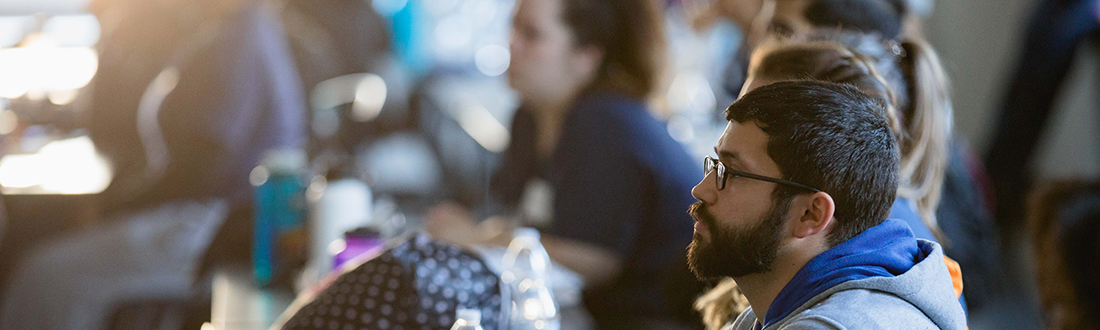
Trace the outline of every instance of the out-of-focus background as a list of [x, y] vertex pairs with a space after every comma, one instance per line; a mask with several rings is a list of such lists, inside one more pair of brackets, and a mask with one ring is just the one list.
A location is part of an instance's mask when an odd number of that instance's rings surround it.
[[[1011, 0], [1007, 1], [976, 1], [936, 2], [934, 12], [925, 24], [928, 37], [939, 52], [953, 81], [956, 129], [972, 141], [974, 149], [981, 155], [987, 150], [995, 128], [997, 106], [1003, 96], [1014, 62], [1018, 58], [1027, 20], [1036, 11], [1036, 1]], [[1055, 115], [1040, 143], [1042, 147], [1035, 164], [1040, 176], [1045, 178], [1062, 177], [1097, 178], [1099, 169], [1094, 166], [1100, 156], [1095, 148], [1084, 147], [1083, 141], [1097, 141], [1095, 86], [1095, 50], [1091, 47], [1082, 47], [1077, 51], [1081, 55], [1073, 64], [1063, 92], [1057, 98]]]
[[[519, 100], [507, 81], [514, 0], [318, 0], [246, 1], [193, 1], [202, 5], [179, 5], [187, 0], [0, 0], [0, 186], [5, 214], [0, 241], [0, 288], [8, 288], [9, 279], [28, 276], [16, 268], [38, 244], [60, 238], [75, 230], [129, 221], [101, 219], [126, 205], [150, 205], [129, 195], [169, 186], [179, 192], [194, 188], [186, 182], [150, 183], [141, 180], [187, 172], [156, 156], [167, 149], [217, 150], [266, 167], [251, 172], [254, 187], [274, 182], [279, 166], [303, 168], [313, 175], [303, 184], [313, 217], [330, 217], [343, 224], [310, 229], [309, 254], [322, 259], [348, 248], [348, 241], [339, 240], [355, 221], [368, 216], [384, 237], [424, 222], [426, 208], [445, 199], [469, 205], [476, 216], [489, 216], [499, 211], [489, 201], [491, 177], [508, 145]], [[987, 154], [1030, 18], [1041, 1], [1033, 0], [936, 1], [922, 22], [927, 38], [939, 53], [952, 82], [955, 130], [979, 156]], [[672, 138], [684, 145], [694, 160], [708, 154], [726, 124], [721, 111], [737, 97], [723, 86], [727, 69], [743, 40], [742, 31], [729, 21], [702, 32], [695, 31], [676, 1], [666, 1], [664, 14], [671, 72], [657, 95], [656, 114]], [[102, 321], [119, 328], [172, 328], [164, 324], [194, 324], [220, 328], [261, 328], [274, 322], [298, 290], [320, 281], [333, 265], [302, 261], [307, 272], [285, 291], [254, 285], [250, 269], [221, 268], [222, 260], [206, 260], [183, 272], [200, 274], [200, 290], [187, 286], [185, 299], [138, 299], [113, 307]], [[1080, 46], [1031, 164], [1039, 181], [1057, 178], [1100, 179], [1097, 48]], [[1033, 261], [1022, 244], [1004, 244], [1010, 289], [1003, 300], [972, 311], [970, 329], [1042, 328], [1030, 265]], [[261, 13], [248, 13], [243, 23], [211, 23], [200, 18], [222, 9], [218, 6], [262, 6]], [[200, 111], [157, 114], [165, 101], [192, 109], [242, 103], [255, 104], [253, 111], [226, 114]], [[302, 123], [304, 141], [289, 141], [251, 125]], [[302, 152], [271, 156], [240, 146], [246, 141], [292, 145]], [[213, 147], [200, 140], [177, 148], [175, 139], [196, 128], [218, 136]], [[134, 140], [105, 148], [95, 143], [114, 129]], [[216, 227], [193, 224], [190, 230], [218, 231], [213, 244], [238, 252]], [[297, 117], [280, 110], [293, 92], [306, 112]], [[132, 17], [172, 6], [189, 9], [144, 19]], [[117, 249], [132, 249], [128, 234], [90, 239], [123, 242]], [[200, 128], [172, 127], [162, 116], [170, 116]], [[96, 92], [133, 95], [131, 102], [115, 101]], [[212, 44], [236, 54], [221, 57], [204, 50]], [[121, 173], [137, 173], [134, 183], [111, 182]], [[144, 77], [145, 83], [121, 83], [127, 76]], [[137, 123], [136, 129], [110, 126], [115, 122]], [[216, 173], [236, 163], [199, 169]], [[355, 178], [366, 185], [342, 184], [344, 178]], [[168, 285], [153, 281], [131, 290]], [[173, 93], [188, 93], [187, 99], [168, 98]], [[233, 215], [235, 203], [230, 202], [223, 212]], [[240, 77], [274, 81], [263, 85]], [[187, 204], [169, 212], [191, 212]], [[170, 24], [150, 25], [165, 19], [179, 20]], [[137, 108], [126, 115], [113, 108]], [[174, 241], [166, 250], [189, 245]], [[162, 36], [183, 42], [159, 43]], [[341, 192], [340, 197], [324, 197], [326, 192]], [[184, 85], [187, 76], [201, 82]], [[104, 257], [104, 268], [117, 260]], [[347, 205], [358, 203], [367, 207], [347, 209]], [[239, 65], [238, 72], [219, 69]], [[49, 262], [65, 263], [60, 255]], [[111, 76], [96, 75], [109, 68]]]
[[[81, 113], [76, 95], [94, 76], [97, 60], [94, 48], [99, 39], [101, 26], [87, 11], [88, 1], [35, 1], [5, 0], [0, 3], [1, 44], [4, 48], [4, 109], [47, 108], [41, 111], [19, 110], [20, 114], [6, 113], [3, 118], [6, 136], [14, 130], [13, 118], [23, 119], [20, 124], [47, 121], [44, 111], [63, 119]], [[996, 1], [973, 0], [957, 2], [938, 2], [924, 24], [928, 38], [938, 50], [953, 82], [956, 130], [968, 137], [978, 154], [986, 152], [996, 118], [995, 109], [1018, 53], [1027, 18], [1036, 8], [1036, 1], [1018, 0]], [[394, 71], [401, 70], [389, 85], [412, 85], [430, 73], [442, 71], [454, 74], [480, 73], [483, 77], [469, 77], [503, 89], [500, 74], [506, 69], [508, 28], [511, 1], [487, 2], [470, 8], [469, 21], [465, 21], [466, 12], [434, 8], [459, 7], [452, 1], [427, 2], [421, 10], [428, 15], [416, 16], [420, 23], [399, 17], [409, 1], [380, 1], [372, 6], [390, 30], [406, 35], [393, 37], [398, 44], [390, 55]], [[1100, 169], [1093, 165], [1100, 161], [1100, 152], [1092, 148], [1080, 148], [1078, 142], [1096, 140], [1093, 91], [1096, 83], [1093, 78], [1095, 52], [1090, 46], [1079, 49], [1080, 60], [1075, 61], [1065, 90], [1056, 101], [1057, 110], [1048, 134], [1043, 137], [1036, 165], [1041, 177], [1078, 176], [1088, 178], [1100, 177]], [[733, 53], [740, 40], [739, 31], [729, 25], [705, 37], [689, 35], [683, 26], [669, 26], [678, 63], [683, 67], [697, 66], [683, 71], [715, 73], [728, 64], [721, 58]], [[508, 111], [502, 109], [499, 115], [506, 125]], [[73, 120], [48, 118], [69, 126]], [[393, 91], [408, 93], [409, 86]], [[693, 52], [700, 47], [707, 49], [707, 53]], [[706, 59], [680, 59], [694, 56]], [[19, 49], [41, 49], [36, 52]]]

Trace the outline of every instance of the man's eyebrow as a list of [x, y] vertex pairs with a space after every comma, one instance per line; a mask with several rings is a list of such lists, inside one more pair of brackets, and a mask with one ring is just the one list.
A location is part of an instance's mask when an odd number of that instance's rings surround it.
[[716, 147], [714, 147], [715, 152], [719, 157], [719, 162], [723, 159], [727, 160], [726, 166], [732, 168], [743, 170], [749, 170], [746, 162], [741, 158], [739, 153], [735, 151], [724, 150], [720, 150]]
[[730, 151], [723, 150], [719, 150], [716, 146], [714, 149], [719, 158], [727, 158], [734, 161], [739, 160], [739, 157], [738, 153]]

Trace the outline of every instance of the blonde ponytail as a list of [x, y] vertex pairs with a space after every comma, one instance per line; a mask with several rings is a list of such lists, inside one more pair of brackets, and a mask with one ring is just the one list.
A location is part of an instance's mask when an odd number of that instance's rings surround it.
[[948, 244], [947, 238], [939, 228], [935, 212], [941, 197], [948, 156], [948, 143], [952, 132], [953, 114], [948, 77], [935, 52], [926, 42], [919, 40], [904, 41], [901, 46], [905, 53], [903, 67], [907, 72], [910, 106], [903, 119], [904, 133], [901, 140], [901, 176], [903, 181], [898, 191], [899, 195], [913, 201], [924, 222], [941, 243]]

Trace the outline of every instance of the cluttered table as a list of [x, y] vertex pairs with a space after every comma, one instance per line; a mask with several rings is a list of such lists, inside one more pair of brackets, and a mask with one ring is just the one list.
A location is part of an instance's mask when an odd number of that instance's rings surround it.
[[[212, 287], [212, 307], [209, 328], [204, 326], [204, 330], [257, 330], [268, 329], [279, 320], [290, 316], [288, 308], [297, 304], [296, 299], [297, 294], [286, 288], [264, 288], [257, 286], [253, 279], [250, 267], [242, 265], [218, 267], [214, 272]], [[554, 294], [559, 305], [562, 329], [573, 329], [582, 330], [594, 328], [593, 323], [580, 301], [580, 290], [584, 287], [580, 276], [555, 264], [550, 276], [550, 289]], [[494, 272], [500, 274], [501, 261], [505, 253], [504, 248], [474, 248], [475, 252], [480, 255]]]
[[[72, 201], [68, 204], [89, 206], [66, 208], [72, 214], [35, 217], [46, 219], [97, 219], [93, 204], [94, 194], [103, 189], [110, 180], [111, 174], [85, 136], [57, 142], [35, 155], [6, 157], [0, 164], [0, 178], [9, 214], [21, 219], [29, 217], [26, 210], [54, 210], [58, 208], [42, 207], [41, 203], [56, 204], [61, 200]], [[287, 287], [266, 287], [258, 285], [253, 276], [252, 266], [245, 264], [219, 266], [214, 269], [211, 278], [211, 319], [202, 329], [237, 330], [268, 329], [284, 315], [300, 294]], [[593, 327], [591, 319], [581, 305], [580, 292], [584, 286], [583, 279], [577, 274], [559, 265], [553, 264], [549, 276], [547, 287], [552, 291], [558, 306], [563, 329], [589, 329]], [[73, 172], [55, 168], [39, 171], [40, 158], [47, 158], [60, 152], [71, 157], [81, 156], [80, 162], [68, 162], [80, 166], [82, 181], [67, 177], [56, 180], [46, 173]], [[374, 211], [382, 209], [386, 216], [371, 215], [371, 217], [387, 219], [391, 227], [386, 236], [397, 237], [419, 230], [419, 221], [407, 221], [392, 204], [381, 207], [375, 202]], [[506, 250], [502, 247], [478, 247], [473, 249], [493, 272], [500, 275], [504, 269], [502, 262]], [[8, 224], [7, 236], [27, 236], [29, 229], [53, 228], [57, 232], [61, 226], [46, 226], [40, 221], [14, 221]], [[340, 206], [342, 215], [347, 217], [346, 200], [331, 201]], [[29, 244], [9, 237], [5, 244], [22, 246]], [[315, 283], [324, 274], [313, 274]], [[361, 219], [364, 214], [357, 214], [349, 219]], [[342, 189], [337, 183], [328, 188]], [[48, 236], [42, 233], [31, 237]], [[303, 286], [299, 285], [297, 290], [304, 291]], [[327, 241], [335, 237], [323, 237]], [[42, 172], [39, 176], [29, 175]]]

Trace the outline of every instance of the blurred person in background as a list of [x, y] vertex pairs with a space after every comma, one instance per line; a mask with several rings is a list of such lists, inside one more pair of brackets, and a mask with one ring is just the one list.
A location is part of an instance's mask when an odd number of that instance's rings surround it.
[[723, 0], [707, 1], [687, 0], [685, 6], [688, 15], [693, 18], [695, 29], [707, 29], [720, 19], [730, 20], [742, 31], [742, 44], [726, 71], [726, 88], [735, 95], [741, 90], [741, 86], [746, 78], [749, 59], [753, 49], [771, 33], [775, 32], [787, 35], [798, 35], [808, 33], [819, 28], [836, 28], [880, 33], [889, 38], [921, 36], [919, 15], [929, 15], [932, 5], [932, 0]]
[[[666, 62], [663, 26], [657, 3], [647, 0], [520, 0], [514, 15], [510, 65], [507, 72], [510, 85], [519, 93], [522, 104], [513, 121], [511, 142], [492, 181], [492, 192], [521, 219], [520, 200], [528, 183], [544, 179], [553, 190], [542, 242], [553, 260], [585, 277], [584, 304], [600, 328], [642, 328], [663, 325], [671, 313], [663, 291], [667, 275], [674, 268], [687, 266], [678, 262], [692, 235], [683, 209], [691, 203], [690, 188], [699, 172], [682, 145], [671, 138], [663, 124], [653, 117], [647, 102], [658, 86]], [[428, 231], [439, 238], [463, 244], [507, 245], [510, 235], [506, 233], [497, 236], [481, 234], [473, 216], [459, 205], [445, 203], [429, 211]]]
[[[883, 38], [901, 43], [906, 42], [915, 43], [919, 41], [919, 36], [906, 35], [907, 23], [906, 18], [911, 16], [905, 0], [775, 0], [771, 10], [764, 8], [757, 19], [766, 25], [760, 27], [756, 26], [752, 27], [751, 50], [774, 35], [792, 37], [809, 35], [822, 30], [849, 31], [879, 35]], [[749, 69], [748, 61], [742, 68], [747, 75]], [[918, 61], [904, 58], [898, 61]], [[935, 54], [916, 54], [923, 57]]]
[[1096, 277], [1100, 269], [1100, 200], [1100, 182], [1061, 181], [1050, 183], [1036, 190], [1030, 201], [1028, 228], [1032, 241], [1037, 268], [1037, 278], [1047, 329], [1067, 330], [1072, 329], [1100, 329], [1100, 278]]
[[[1006, 281], [998, 249], [1000, 242], [992, 216], [984, 168], [974, 155], [965, 139], [953, 133], [953, 109], [948, 78], [934, 49], [922, 39], [915, 13], [923, 15], [931, 3], [922, 1], [882, 0], [764, 0], [758, 7], [750, 1], [723, 11], [741, 10], [741, 15], [752, 14], [754, 23], [744, 28], [749, 36], [745, 54], [751, 54], [751, 48], [767, 39], [768, 34], [796, 37], [822, 33], [845, 31], [875, 34], [886, 40], [889, 54], [873, 55], [880, 72], [894, 90], [903, 136], [908, 137], [909, 143], [901, 145], [904, 156], [903, 175], [910, 178], [899, 193], [911, 202], [911, 206], [943, 246], [947, 255], [957, 261], [965, 271], [964, 281], [972, 294], [967, 296], [968, 308], [978, 311], [1000, 293]], [[726, 88], [736, 91], [742, 90], [749, 63], [747, 55], [731, 64]]]
[[7, 286], [0, 317], [0, 329], [103, 329], [116, 306], [137, 300], [184, 299], [189, 296], [203, 255], [220, 229], [228, 228], [239, 253], [247, 256], [250, 234], [252, 189], [247, 177], [267, 149], [305, 147], [305, 104], [299, 78], [275, 12], [262, 0], [182, 0], [148, 1], [106, 0], [93, 2], [90, 9], [101, 21], [100, 61], [87, 114], [88, 129], [97, 148], [113, 162], [115, 178], [101, 197], [105, 218], [95, 226], [40, 245], [23, 259]]
[[[1008, 83], [997, 107], [998, 119], [985, 161], [996, 198], [996, 218], [1002, 234], [1009, 238], [1024, 233], [1026, 194], [1030, 190], [1035, 168], [1033, 158], [1038, 148], [1044, 130], [1053, 113], [1055, 101], [1064, 85], [1080, 46], [1090, 45], [1095, 49], [1100, 32], [1100, 0], [1043, 0], [1037, 2], [1024, 32], [1020, 55], [1010, 76], [1005, 77]], [[1006, 244], [1017, 240], [1006, 239]]]
[[714, 149], [718, 158], [706, 157], [707, 174], [691, 192], [699, 200], [689, 211], [695, 219], [695, 237], [688, 251], [689, 266], [701, 278], [732, 277], [751, 305], [729, 326], [733, 329], [920, 328], [962, 329], [967, 325], [939, 244], [914, 237], [906, 222], [887, 218], [899, 187], [899, 147], [888, 121], [888, 105], [850, 85], [809, 80], [776, 82], [749, 91], [727, 109], [729, 123]]

